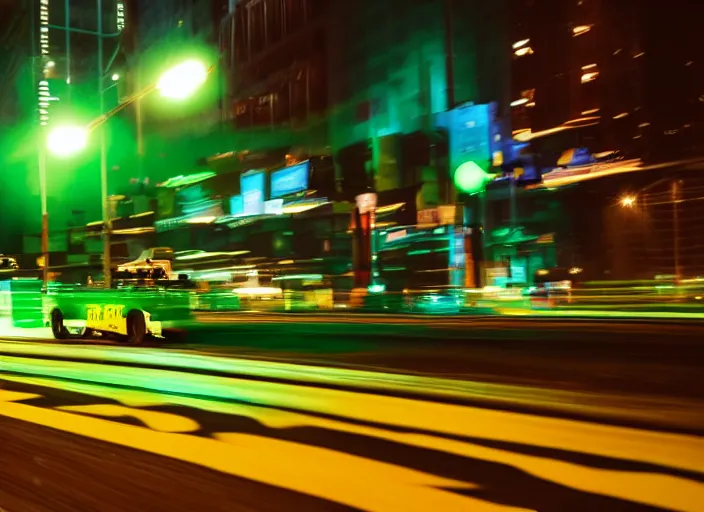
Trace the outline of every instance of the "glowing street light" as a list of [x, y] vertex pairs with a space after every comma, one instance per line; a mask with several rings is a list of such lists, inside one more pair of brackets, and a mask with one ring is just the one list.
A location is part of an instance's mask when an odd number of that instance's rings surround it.
[[459, 191], [472, 195], [483, 191], [487, 182], [491, 180], [491, 176], [480, 166], [475, 161], [467, 161], [459, 166], [455, 171], [454, 180], [456, 186]]
[[627, 196], [623, 196], [620, 200], [620, 205], [625, 208], [633, 208], [636, 202], [636, 197], [632, 195], [625, 195]]
[[114, 82], [119, 80], [120, 76], [118, 73], [113, 73], [115, 74], [112, 74], [111, 78]]
[[47, 149], [53, 154], [62, 157], [66, 157], [80, 152], [87, 146], [88, 138], [88, 131], [85, 127], [77, 126], [58, 126], [49, 132], [47, 136], [46, 145]]
[[162, 74], [157, 83], [156, 87], [162, 96], [170, 99], [181, 100], [189, 97], [199, 88], [205, 83], [208, 73], [207, 67], [202, 63], [196, 60], [190, 60], [182, 63], [167, 71]]

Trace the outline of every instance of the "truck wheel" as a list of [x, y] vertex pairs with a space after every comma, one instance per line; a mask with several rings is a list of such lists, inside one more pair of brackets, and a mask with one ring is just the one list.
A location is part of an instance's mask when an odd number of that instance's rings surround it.
[[61, 340], [69, 338], [69, 332], [66, 328], [64, 324], [64, 319], [63, 314], [60, 309], [54, 309], [51, 313], [51, 326], [52, 332], [55, 338]]
[[133, 310], [128, 313], [127, 318], [127, 330], [128, 334], [127, 336], [128, 342], [134, 345], [138, 345], [142, 343], [147, 334], [146, 323], [143, 313], [137, 310]]

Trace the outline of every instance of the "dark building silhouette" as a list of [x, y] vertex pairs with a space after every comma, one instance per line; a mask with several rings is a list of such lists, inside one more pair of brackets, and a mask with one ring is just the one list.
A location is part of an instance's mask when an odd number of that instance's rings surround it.
[[513, 133], [543, 135], [559, 142], [550, 142], [556, 149], [587, 146], [595, 152], [619, 150], [628, 155], [654, 160], [671, 160], [704, 153], [704, 97], [704, 62], [700, 57], [704, 44], [697, 34], [697, 21], [704, 12], [704, 7], [688, 0], [675, 0], [667, 2], [644, 2], [636, 0], [510, 0], [512, 71]]

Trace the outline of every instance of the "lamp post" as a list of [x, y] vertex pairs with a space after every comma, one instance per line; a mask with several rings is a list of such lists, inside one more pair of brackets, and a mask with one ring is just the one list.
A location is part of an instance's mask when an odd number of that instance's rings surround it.
[[[164, 72], [156, 84], [148, 86], [134, 95], [128, 98], [116, 107], [93, 120], [86, 126], [70, 125], [58, 126], [48, 133], [46, 139], [46, 149], [55, 155], [66, 157], [81, 152], [87, 145], [89, 134], [95, 130], [99, 130], [100, 144], [100, 162], [101, 200], [103, 223], [103, 266], [105, 287], [111, 287], [111, 251], [110, 240], [112, 229], [112, 216], [108, 193], [107, 152], [106, 134], [103, 126], [105, 122], [126, 107], [142, 99], [157, 89], [163, 97], [176, 100], [182, 100], [192, 95], [206, 80], [213, 67], [209, 68], [197, 61], [188, 60]], [[43, 220], [46, 216], [46, 196], [45, 167], [40, 166], [40, 177], [44, 176], [41, 189]], [[104, 112], [104, 92], [108, 89], [103, 87], [103, 75], [101, 74], [99, 88], [101, 112]], [[48, 227], [43, 224], [42, 240], [48, 239]], [[47, 259], [45, 259], [44, 277], [46, 281], [48, 269]], [[102, 44], [99, 44], [99, 53], [102, 53]], [[113, 76], [111, 80], [116, 81], [119, 77]], [[102, 67], [102, 57], [99, 57], [99, 62]]]
[[42, 220], [41, 229], [42, 275], [42, 279], [44, 288], [48, 285], [49, 277], [49, 250], [48, 227], [47, 187], [46, 166], [47, 155], [46, 154], [46, 148], [42, 145], [40, 145], [38, 156], [39, 180]]
[[669, 202], [673, 203], [672, 223], [673, 235], [673, 244], [672, 248], [673, 260], [673, 269], [676, 283], [679, 284], [681, 276], [679, 236], [679, 208], [681, 187], [682, 181], [678, 179], [667, 178], [663, 178], [652, 183], [640, 189], [637, 193], [624, 195], [619, 199], [619, 203], [622, 208], [635, 208], [638, 203], [638, 197], [642, 198], [643, 209], [647, 208], [645, 192], [659, 185], [669, 181], [670, 183], [670, 197]]
[[[100, 168], [101, 190], [101, 199], [103, 222], [103, 228], [102, 232], [103, 242], [103, 262], [104, 284], [106, 288], [110, 288], [111, 284], [111, 252], [110, 237], [112, 229], [112, 217], [108, 202], [107, 146], [104, 126], [98, 126], [100, 141]], [[103, 31], [102, 6], [103, 0], [96, 0], [97, 14], [98, 50], [98, 92], [100, 103], [99, 110], [101, 113], [105, 111], [104, 78]]]

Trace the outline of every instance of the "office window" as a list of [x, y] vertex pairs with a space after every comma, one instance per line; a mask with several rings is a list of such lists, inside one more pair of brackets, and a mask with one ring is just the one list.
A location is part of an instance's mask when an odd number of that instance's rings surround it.
[[265, 5], [266, 13], [267, 33], [269, 42], [276, 42], [280, 40], [283, 34], [283, 0], [267, 0]]
[[235, 37], [234, 44], [235, 62], [242, 62], [248, 60], [250, 51], [249, 48], [249, 36], [247, 10], [244, 8], [237, 8], [235, 15]]
[[294, 32], [303, 26], [305, 18], [304, 0], [284, 0], [284, 4], [286, 25], [286, 31], [290, 33]]
[[256, 2], [248, 5], [247, 9], [249, 20], [251, 53], [255, 53], [262, 50], [266, 43], [266, 28], [264, 12], [265, 12], [264, 2]]

